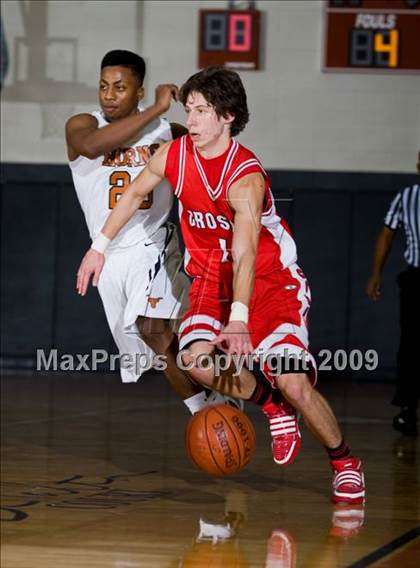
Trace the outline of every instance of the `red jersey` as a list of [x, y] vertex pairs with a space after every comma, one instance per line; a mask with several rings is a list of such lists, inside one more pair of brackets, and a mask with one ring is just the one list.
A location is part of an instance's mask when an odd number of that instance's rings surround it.
[[262, 173], [265, 181], [265, 196], [256, 261], [256, 277], [261, 277], [276, 270], [280, 270], [295, 263], [297, 258], [295, 245], [286, 222], [277, 215], [268, 176], [259, 161], [252, 152], [232, 139], [228, 149], [222, 156], [207, 160], [200, 156], [194, 147], [190, 137], [187, 135], [172, 142], [168, 152], [165, 174], [179, 200], [179, 206], [181, 229], [186, 249], [185, 270], [192, 277], [203, 277], [218, 281], [232, 278], [232, 258], [231, 253], [235, 212], [230, 205], [228, 199], [229, 188], [242, 177], [254, 172]]

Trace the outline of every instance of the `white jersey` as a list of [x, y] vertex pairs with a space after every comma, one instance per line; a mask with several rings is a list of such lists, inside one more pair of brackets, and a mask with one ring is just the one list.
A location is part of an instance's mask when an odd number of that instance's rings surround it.
[[[144, 168], [154, 149], [153, 146], [172, 140], [170, 125], [166, 119], [158, 118], [153, 121], [142, 130], [140, 138], [129, 146], [112, 151], [108, 155], [90, 159], [84, 156], [80, 156], [75, 160], [69, 162], [76, 191], [79, 201], [85, 216], [90, 236], [94, 240], [101, 230], [108, 216], [127, 186]], [[140, 208], [112, 241], [112, 249], [131, 246], [153, 235], [166, 221], [172, 206], [173, 198], [173, 193], [168, 183], [162, 182], [148, 197], [142, 204]], [[97, 119], [99, 129], [109, 124], [100, 111], [96, 111], [91, 114]]]

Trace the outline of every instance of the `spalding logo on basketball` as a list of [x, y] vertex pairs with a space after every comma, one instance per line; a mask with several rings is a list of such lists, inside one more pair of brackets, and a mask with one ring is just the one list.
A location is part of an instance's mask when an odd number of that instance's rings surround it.
[[197, 467], [214, 476], [223, 476], [238, 472], [249, 462], [254, 452], [256, 443], [256, 435], [252, 422], [241, 410], [225, 405], [208, 406], [193, 416], [188, 423], [185, 435], [186, 450], [190, 459]]

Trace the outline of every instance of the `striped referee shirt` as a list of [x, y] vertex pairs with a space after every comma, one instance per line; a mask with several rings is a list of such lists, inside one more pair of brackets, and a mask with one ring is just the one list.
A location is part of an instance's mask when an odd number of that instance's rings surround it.
[[385, 226], [392, 230], [396, 230], [403, 226], [405, 231], [406, 239], [406, 247], [404, 255], [407, 262], [410, 266], [419, 267], [420, 263], [420, 186], [416, 184], [400, 191], [393, 200], [384, 220]]

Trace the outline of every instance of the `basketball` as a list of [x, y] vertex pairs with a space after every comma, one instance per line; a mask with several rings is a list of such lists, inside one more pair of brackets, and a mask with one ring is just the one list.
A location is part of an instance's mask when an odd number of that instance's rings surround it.
[[187, 453], [191, 461], [200, 469], [214, 476], [224, 476], [239, 472], [250, 460], [254, 452], [256, 444], [256, 436], [252, 421], [240, 410], [223, 404], [206, 407], [192, 417], [187, 426], [185, 436], [185, 442]]

